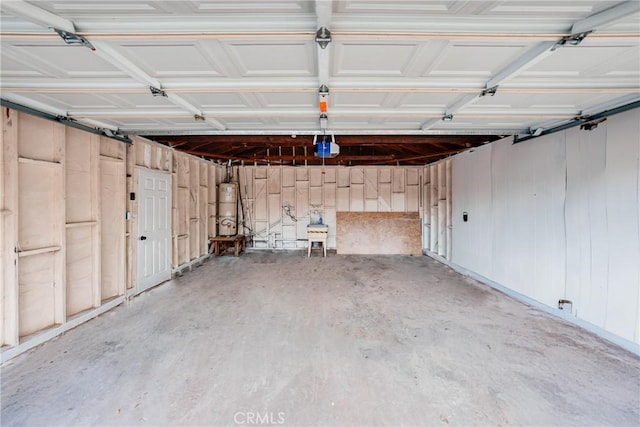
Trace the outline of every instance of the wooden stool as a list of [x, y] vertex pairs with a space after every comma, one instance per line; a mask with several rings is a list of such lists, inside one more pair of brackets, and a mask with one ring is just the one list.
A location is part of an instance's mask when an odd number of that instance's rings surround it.
[[234, 247], [234, 256], [238, 257], [238, 256], [246, 251], [246, 240], [244, 235], [226, 236], [218, 236], [209, 238], [210, 246], [209, 253], [212, 253], [216, 256], [220, 256], [226, 252], [229, 248]]

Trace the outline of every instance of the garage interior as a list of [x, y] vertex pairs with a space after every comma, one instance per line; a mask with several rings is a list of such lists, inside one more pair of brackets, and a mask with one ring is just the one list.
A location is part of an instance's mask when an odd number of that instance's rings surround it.
[[[6, 1], [0, 4], [2, 132], [0, 187], [0, 327], [3, 425], [228, 425], [232, 424], [347, 425], [523, 424], [528, 425], [638, 425], [640, 412], [640, 1], [381, 1], [371, 0], [209, 1]], [[212, 254], [225, 239], [241, 239], [247, 250]]]

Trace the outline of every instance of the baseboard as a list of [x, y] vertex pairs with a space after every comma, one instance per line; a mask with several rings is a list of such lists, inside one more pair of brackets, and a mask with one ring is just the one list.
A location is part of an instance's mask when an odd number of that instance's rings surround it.
[[23, 343], [4, 349], [0, 354], [0, 364], [4, 364], [11, 359], [46, 342], [106, 312], [125, 302], [126, 296], [120, 296], [109, 301], [99, 307], [74, 317], [63, 324], [46, 330], [29, 338]]

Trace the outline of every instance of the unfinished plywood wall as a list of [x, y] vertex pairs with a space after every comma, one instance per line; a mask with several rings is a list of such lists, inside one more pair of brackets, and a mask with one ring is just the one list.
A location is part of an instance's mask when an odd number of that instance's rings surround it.
[[19, 336], [29, 335], [47, 327], [64, 322], [66, 310], [64, 303], [65, 261], [64, 152], [65, 130], [63, 126], [48, 122], [44, 124], [39, 123], [37, 119], [31, 116], [20, 116], [17, 145], [18, 157], [18, 234], [17, 238], [18, 262], [18, 328]]
[[446, 259], [451, 259], [452, 249], [452, 186], [451, 182], [452, 172], [452, 166], [450, 158], [424, 167], [423, 194], [424, 205], [423, 226], [423, 248]]
[[174, 251], [174, 268], [207, 254], [207, 237], [211, 234], [210, 216], [215, 214], [215, 186], [219, 167], [189, 155], [176, 155], [172, 149], [143, 140], [136, 140], [129, 146], [121, 142], [8, 109], [3, 109], [0, 185], [0, 343], [6, 347], [35, 341], [43, 330], [63, 330], [65, 325], [84, 320], [124, 300], [125, 296], [135, 292], [136, 284], [137, 200], [129, 196], [137, 190], [137, 172], [141, 167], [172, 173], [174, 185], [184, 189], [181, 200], [173, 199], [174, 219], [175, 245], [181, 240], [181, 251]]
[[123, 215], [125, 200], [124, 145], [91, 134], [32, 116], [5, 109], [3, 114], [2, 229], [2, 329], [2, 345], [14, 345], [40, 331], [65, 323], [78, 314], [99, 306], [103, 300], [124, 294], [124, 288], [124, 250], [124, 226]]
[[172, 182], [173, 186], [172, 209], [172, 231], [173, 253], [172, 263], [174, 268], [194, 260], [208, 253], [208, 238], [216, 235], [216, 198], [219, 169], [224, 169], [214, 164], [183, 153], [173, 152], [173, 159]]
[[245, 234], [253, 234], [255, 247], [286, 249], [305, 248], [307, 244], [306, 227], [314, 215], [321, 215], [324, 223], [329, 225], [328, 248], [336, 248], [336, 212], [422, 212], [421, 187], [423, 167], [283, 167], [257, 166], [239, 168], [240, 191], [244, 212]]
[[111, 140], [106, 138], [101, 138], [100, 151], [100, 194], [101, 260], [101, 301], [107, 301], [113, 298], [124, 294], [126, 286], [126, 272], [127, 266], [125, 234], [126, 230], [125, 222], [126, 204], [126, 146], [118, 141]]
[[[208, 238], [215, 235], [216, 189], [218, 171], [221, 167], [199, 158], [175, 151], [168, 147], [140, 138], [134, 138], [133, 143], [128, 150], [128, 193], [136, 193], [138, 188], [138, 170], [143, 169], [151, 169], [171, 174], [172, 192], [171, 210], [172, 232], [172, 245], [171, 264], [174, 269], [208, 254]], [[128, 288], [136, 289], [137, 279], [136, 274], [137, 256], [136, 251], [137, 237], [138, 199], [129, 197], [127, 210], [131, 213], [131, 219], [128, 223], [127, 234], [128, 238], [127, 249], [131, 261], [128, 273]]]
[[66, 146], [66, 165], [65, 169], [66, 189], [65, 211], [66, 217], [66, 303], [67, 315], [73, 315], [101, 304], [101, 257], [100, 194], [101, 173], [99, 153], [99, 136], [87, 133], [70, 127], [67, 131]]
[[138, 229], [139, 205], [137, 196], [139, 180], [139, 171], [142, 169], [150, 169], [163, 172], [170, 174], [172, 170], [173, 166], [172, 160], [173, 152], [169, 147], [159, 145], [152, 142], [138, 138], [134, 138], [132, 144], [127, 149], [127, 195], [127, 210], [130, 214], [130, 220], [126, 221], [127, 225], [126, 242], [128, 263], [127, 274], [127, 288], [136, 293], [138, 279], [137, 276], [137, 260], [138, 262], [137, 246], [139, 235]]

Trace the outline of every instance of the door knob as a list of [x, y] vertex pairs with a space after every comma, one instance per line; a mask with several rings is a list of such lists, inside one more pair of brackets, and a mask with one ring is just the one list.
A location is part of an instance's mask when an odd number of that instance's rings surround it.
[[140, 239], [141, 240], [145, 240], [148, 238], [145, 236], [140, 236], [139, 240]]

